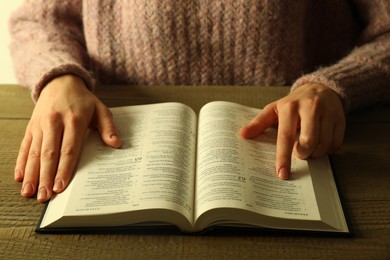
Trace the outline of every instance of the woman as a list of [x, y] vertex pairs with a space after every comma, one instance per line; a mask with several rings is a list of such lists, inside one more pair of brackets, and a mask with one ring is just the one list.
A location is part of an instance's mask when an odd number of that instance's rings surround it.
[[23, 182], [21, 194], [26, 197], [37, 195], [38, 201], [45, 202], [55, 193], [63, 191], [68, 184], [80, 151], [82, 134], [90, 126], [98, 128], [105, 143], [113, 147], [120, 147], [121, 143], [109, 110], [92, 92], [96, 84], [124, 83], [130, 86], [135, 84], [152, 85], [193, 84], [210, 85], [292, 85], [290, 94], [266, 106], [261, 113], [240, 130], [240, 134], [247, 139], [257, 136], [266, 128], [278, 124], [276, 172], [281, 179], [289, 179], [292, 152], [299, 158], [318, 157], [334, 151], [342, 144], [345, 126], [345, 113], [376, 103], [389, 101], [390, 53], [390, 2], [377, 0], [270, 1], [262, 0], [230, 0], [222, 1], [206, 0], [168, 1], [148, 0], [98, 1], [64, 0], [52, 1], [27, 1], [12, 16], [10, 23], [12, 39], [11, 50], [20, 84], [31, 88], [36, 105], [22, 142], [15, 169], [15, 179]]

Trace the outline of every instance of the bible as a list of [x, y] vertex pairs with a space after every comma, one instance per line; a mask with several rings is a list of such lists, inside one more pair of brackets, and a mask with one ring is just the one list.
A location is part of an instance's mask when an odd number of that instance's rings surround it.
[[271, 127], [256, 138], [248, 140], [240, 137], [238, 133], [240, 128], [255, 116], [261, 110], [235, 103], [222, 101], [214, 101], [203, 106], [198, 115], [187, 105], [173, 102], [111, 108], [122, 143], [122, 147], [118, 149], [107, 147], [102, 141], [97, 131], [91, 130], [86, 139], [81, 156], [71, 182], [64, 192], [54, 195], [47, 205], [36, 230], [38, 232], [61, 232], [105, 228], [161, 227], [171, 225], [184, 232], [200, 232], [220, 227], [317, 232], [349, 234], [350, 230], [345, 216], [337, 187], [328, 157], [317, 159], [299, 160], [292, 157], [292, 172], [289, 180], [280, 180], [275, 173], [276, 138], [277, 130]]

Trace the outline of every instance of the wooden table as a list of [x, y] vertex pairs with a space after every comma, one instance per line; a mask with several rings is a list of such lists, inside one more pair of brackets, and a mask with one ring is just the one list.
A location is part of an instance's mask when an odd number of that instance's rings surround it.
[[[344, 146], [334, 156], [334, 170], [345, 199], [346, 209], [355, 233], [353, 238], [337, 238], [271, 234], [211, 236], [176, 235], [156, 234], [102, 234], [42, 235], [33, 232], [36, 226], [44, 205], [37, 202], [35, 198], [27, 199], [20, 197], [21, 184], [13, 180], [14, 165], [20, 143], [33, 108], [28, 91], [17, 86], [0, 86], [0, 259], [12, 259], [19, 258], [30, 259], [53, 258], [86, 259], [108, 258], [113, 259], [123, 258], [172, 259], [218, 258], [231, 259], [245, 258], [254, 259], [272, 258], [277, 259], [284, 258], [303, 259], [307, 258], [390, 259], [390, 106], [379, 106], [349, 115]], [[188, 104], [197, 110], [206, 102], [214, 100], [228, 100], [259, 107], [286, 94], [289, 89], [279, 87], [269, 88], [241, 87], [122, 87], [99, 88], [96, 93], [109, 106], [127, 105], [171, 101], [180, 101]]]

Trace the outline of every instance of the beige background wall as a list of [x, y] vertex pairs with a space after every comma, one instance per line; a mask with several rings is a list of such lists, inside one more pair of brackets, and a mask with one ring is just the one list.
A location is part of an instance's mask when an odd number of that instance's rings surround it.
[[12, 63], [8, 48], [10, 40], [8, 29], [8, 20], [11, 13], [14, 10], [24, 1], [22, 0], [7, 0], [5, 1], [1, 1], [0, 6], [0, 84], [11, 84], [16, 83], [16, 81], [12, 65]]

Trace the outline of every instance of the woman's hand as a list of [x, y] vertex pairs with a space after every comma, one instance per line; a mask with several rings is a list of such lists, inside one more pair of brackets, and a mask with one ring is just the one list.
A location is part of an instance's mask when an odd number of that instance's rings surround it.
[[72, 176], [81, 148], [84, 135], [89, 126], [98, 128], [104, 142], [111, 147], [120, 147], [121, 143], [114, 125], [111, 112], [99, 99], [88, 90], [81, 79], [72, 75], [64, 75], [53, 80], [43, 89], [33, 112], [20, 147], [15, 169], [15, 181], [23, 181], [21, 193], [25, 197], [30, 197], [36, 194], [38, 201], [44, 202], [51, 198], [53, 192], [60, 193], [66, 188]]
[[343, 105], [338, 94], [331, 89], [321, 84], [307, 84], [300, 87], [285, 97], [279, 100], [269, 104], [247, 125], [240, 130], [240, 135], [245, 138], [252, 138], [258, 136], [266, 129], [271, 126], [278, 124], [278, 129], [276, 151], [276, 171], [280, 179], [288, 179], [290, 174], [291, 166], [291, 158], [292, 152], [299, 159], [305, 159], [311, 157], [320, 157], [333, 152], [341, 146], [343, 141], [345, 128], [345, 115]]

